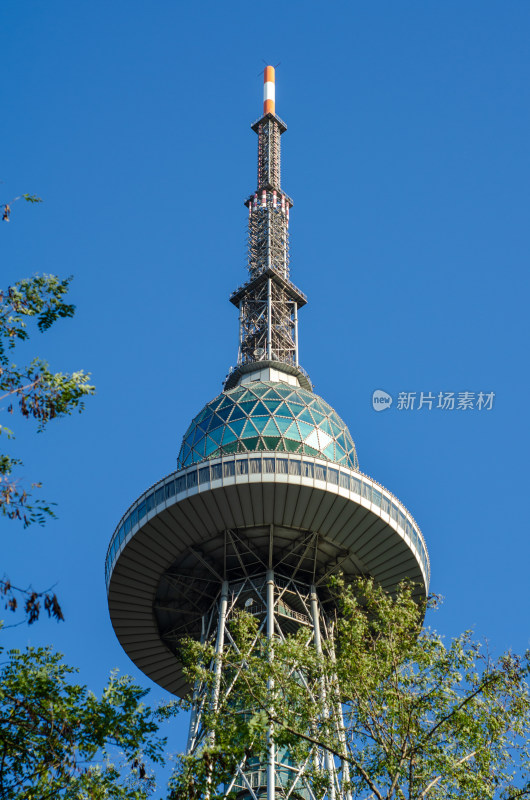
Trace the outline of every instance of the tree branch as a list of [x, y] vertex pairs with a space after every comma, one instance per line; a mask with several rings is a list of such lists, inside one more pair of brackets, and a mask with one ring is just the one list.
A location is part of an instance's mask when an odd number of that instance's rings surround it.
[[[439, 775], [429, 783], [425, 789], [418, 795], [418, 800], [422, 800], [433, 787], [439, 783], [443, 776]], [[475, 756], [477, 751], [475, 750], [470, 753], [461, 759], [453, 765], [453, 769], [457, 768]]]

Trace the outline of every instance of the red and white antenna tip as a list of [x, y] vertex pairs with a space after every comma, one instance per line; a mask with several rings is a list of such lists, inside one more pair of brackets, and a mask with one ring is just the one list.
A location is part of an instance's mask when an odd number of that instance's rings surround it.
[[266, 66], [264, 72], [264, 90], [263, 94], [264, 104], [264, 114], [270, 113], [275, 114], [275, 69], [271, 66]]

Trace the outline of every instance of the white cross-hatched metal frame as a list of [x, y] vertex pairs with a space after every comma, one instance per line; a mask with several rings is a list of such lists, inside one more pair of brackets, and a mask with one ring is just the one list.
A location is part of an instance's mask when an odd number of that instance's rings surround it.
[[[301, 583], [295, 579], [296, 568], [291, 578], [280, 574], [270, 567], [257, 575], [244, 575], [241, 580], [220, 582], [218, 595], [207, 614], [203, 616], [201, 641], [212, 645], [215, 655], [210, 665], [213, 681], [195, 685], [187, 751], [191, 755], [199, 754], [202, 747], [213, 745], [213, 735], [204, 724], [204, 709], [216, 712], [222, 694], [223, 706], [237, 695], [238, 680], [245, 665], [230, 629], [230, 623], [239, 610], [244, 609], [258, 619], [257, 632], [251, 644], [250, 653], [266, 638], [270, 643], [268, 658], [274, 658], [274, 642], [286, 640], [286, 629], [303, 626], [307, 631], [306, 646], [314, 646], [318, 653], [322, 652], [322, 641], [332, 636], [332, 627], [319, 600], [316, 586]], [[249, 763], [246, 755], [237, 765], [231, 780], [224, 788], [224, 797], [233, 792], [250, 800], [302, 798], [306, 800], [318, 800], [308, 780], [308, 771], [316, 769], [326, 776], [329, 788], [326, 796], [331, 800], [349, 795], [341, 791], [342, 779], [348, 780], [347, 763], [336, 762], [332, 755], [315, 746], [302, 764], [294, 764], [287, 751], [276, 752], [272, 722], [267, 731], [266, 760], [258, 765]], [[287, 676], [302, 683], [315, 707], [315, 713], [334, 717], [341, 711], [337, 682], [328, 683], [323, 676], [311, 686], [302, 671], [293, 666]], [[222, 664], [227, 661], [238, 666], [226, 679], [222, 672]], [[273, 709], [275, 688], [270, 681], [267, 687]], [[310, 537], [300, 555], [300, 563], [312, 545]], [[288, 604], [289, 597], [301, 610], [296, 611]], [[273, 551], [273, 531], [271, 531], [271, 556]], [[235, 538], [230, 535], [232, 546], [237, 546]], [[337, 717], [336, 725], [340, 729], [341, 721]]]

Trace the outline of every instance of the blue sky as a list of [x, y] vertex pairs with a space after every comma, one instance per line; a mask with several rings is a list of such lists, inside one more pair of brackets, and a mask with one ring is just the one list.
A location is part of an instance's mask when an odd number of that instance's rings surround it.
[[[39, 353], [58, 370], [89, 369], [99, 390], [82, 415], [54, 424], [38, 437], [29, 422], [12, 420], [27, 480], [43, 480], [43, 497], [57, 502], [58, 521], [28, 531], [2, 520], [4, 569], [16, 584], [57, 585], [68, 622], [11, 629], [4, 634], [4, 645], [53, 642], [95, 690], [115, 665], [149, 685], [120, 648], [108, 618], [103, 573], [106, 546], [122, 513], [147, 486], [175, 469], [180, 440], [192, 417], [221, 390], [221, 381], [236, 358], [237, 318], [227, 296], [245, 279], [246, 196], [256, 188], [256, 138], [249, 125], [260, 115], [263, 61], [277, 65], [277, 112], [289, 125], [283, 141], [283, 187], [296, 203], [291, 216], [292, 278], [311, 301], [300, 315], [300, 357], [316, 388], [349, 424], [362, 469], [393, 491], [412, 512], [425, 534], [431, 556], [433, 590], [446, 596], [444, 607], [430, 622], [448, 637], [471, 626], [497, 650], [528, 647], [529, 480], [528, 275], [529, 270], [530, 4], [522, 1], [291, 2], [278, 6], [236, 2], [34, 2], [3, 3], [0, 11], [3, 135], [0, 201], [28, 191], [44, 198], [42, 206], [15, 205], [11, 222], [0, 229], [3, 286], [38, 271], [75, 276], [71, 292], [77, 316], [25, 345], [17, 357], [20, 363]], [[375, 414], [370, 401], [375, 388], [390, 392], [496, 392], [492, 411], [391, 410]], [[173, 729], [173, 747], [182, 745], [184, 724]]]

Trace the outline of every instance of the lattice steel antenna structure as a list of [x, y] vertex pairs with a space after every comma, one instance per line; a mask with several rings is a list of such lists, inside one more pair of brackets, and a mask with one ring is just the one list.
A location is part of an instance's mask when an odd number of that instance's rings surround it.
[[[202, 713], [206, 703], [215, 708], [223, 692], [229, 700], [232, 684], [217, 672], [213, 690], [187, 684], [178, 655], [178, 643], [185, 635], [212, 643], [218, 655], [234, 647], [228, 625], [233, 614], [242, 607], [255, 616], [261, 630], [271, 641], [301, 629], [306, 632], [307, 644], [319, 650], [330, 635], [336, 604], [327, 587], [330, 576], [339, 571], [347, 578], [368, 575], [390, 592], [406, 577], [415, 583], [418, 599], [428, 592], [430, 568], [425, 541], [411, 514], [393, 494], [359, 470], [355, 447], [347, 426], [330, 405], [314, 393], [309, 378], [298, 362], [297, 315], [307, 298], [289, 281], [288, 218], [292, 203], [280, 186], [280, 136], [287, 128], [274, 111], [274, 68], [265, 68], [264, 115], [252, 126], [258, 135], [258, 189], [246, 202], [249, 210], [249, 280], [230, 297], [240, 313], [239, 361], [226, 378], [223, 390], [194, 417], [183, 438], [176, 471], [149, 488], [126, 511], [115, 530], [107, 552], [105, 573], [110, 614], [118, 638], [135, 664], [161, 686], [182, 697], [193, 693], [194, 706], [188, 738], [188, 752], [197, 752], [209, 740]], [[296, 763], [289, 752], [276, 750], [271, 730], [265, 762], [244, 758], [224, 791], [237, 793], [239, 800], [315, 799], [307, 777], [308, 763]], [[310, 759], [329, 779], [328, 800], [349, 796], [341, 787], [348, 778], [347, 764], [315, 750]], [[320, 684], [306, 688], [340, 724], [340, 687]], [[221, 670], [218, 658], [211, 670]], [[306, 680], [299, 673], [292, 680]]]
[[[307, 301], [305, 296], [289, 279], [289, 212], [293, 202], [281, 189], [281, 135], [288, 129], [284, 122], [276, 115], [274, 97], [264, 100], [264, 115], [251, 126], [258, 136], [258, 157], [257, 190], [246, 201], [249, 215], [248, 228], [248, 264], [249, 280], [230, 296], [231, 302], [239, 308], [240, 333], [239, 340], [238, 365], [244, 365], [258, 361], [269, 363], [275, 361], [298, 367], [298, 311]], [[265, 84], [274, 92], [274, 69], [268, 66], [265, 71]]]

